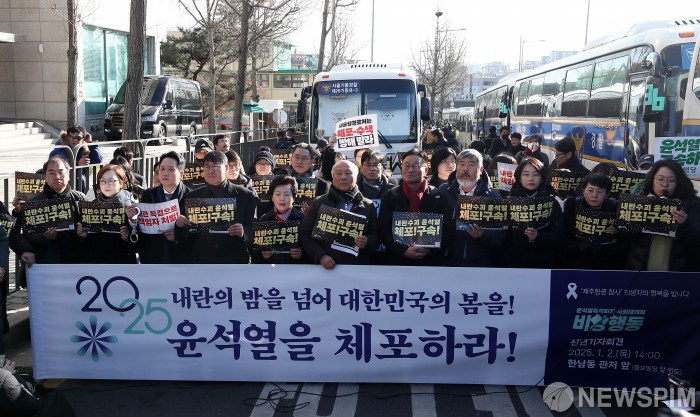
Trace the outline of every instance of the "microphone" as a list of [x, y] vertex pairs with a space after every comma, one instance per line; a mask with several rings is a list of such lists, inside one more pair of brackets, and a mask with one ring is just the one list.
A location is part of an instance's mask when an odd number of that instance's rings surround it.
[[662, 191], [661, 189], [661, 194], [660, 198], [664, 199], [668, 199], [669, 198], [669, 194], [668, 190], [664, 189]]

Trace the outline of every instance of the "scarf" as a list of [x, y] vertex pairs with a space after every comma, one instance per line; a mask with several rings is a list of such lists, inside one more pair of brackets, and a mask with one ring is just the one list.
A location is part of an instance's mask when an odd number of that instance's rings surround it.
[[410, 208], [411, 212], [420, 212], [420, 203], [427, 187], [427, 182], [424, 178], [417, 192], [413, 192], [404, 181], [403, 186], [404, 195], [409, 199], [410, 203]]
[[287, 222], [292, 212], [292, 211], [291, 207], [286, 213], [279, 213], [276, 208], [275, 210], [274, 208], [274, 214], [277, 219], [278, 222]]
[[362, 196], [356, 184], [351, 190], [346, 192], [338, 190], [335, 186], [331, 185], [329, 192], [330, 196], [334, 197], [338, 202], [336, 208], [349, 211], [352, 210], [355, 201], [358, 195], [359, 195], [361, 202]]
[[97, 201], [105, 203], [118, 203], [124, 206], [129, 205], [133, 203], [132, 196], [130, 192], [126, 190], [122, 190], [113, 196], [108, 198], [99, 192], [97, 196]]
[[361, 191], [364, 196], [370, 199], [375, 199], [379, 198], [382, 188], [386, 185], [386, 180], [383, 175], [380, 175], [378, 180], [376, 184], [371, 183], [362, 176], [360, 182], [361, 187]]

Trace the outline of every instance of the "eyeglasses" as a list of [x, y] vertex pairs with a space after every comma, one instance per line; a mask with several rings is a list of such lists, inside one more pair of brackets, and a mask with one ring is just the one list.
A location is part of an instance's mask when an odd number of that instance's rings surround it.
[[568, 153], [562, 152], [555, 152], [555, 157], [558, 157], [566, 155]]
[[374, 164], [364, 163], [363, 166], [370, 169], [377, 169], [382, 165], [378, 163]]
[[203, 167], [204, 170], [213, 171], [220, 170], [222, 167], [222, 165], [218, 164], [204, 164]]
[[676, 182], [676, 178], [674, 177], [669, 177], [657, 176], [653, 178], [656, 183], [661, 184], [675, 184]]
[[293, 155], [292, 158], [296, 161], [309, 161], [310, 159], [310, 157], [305, 156]]
[[83, 136], [79, 135], [70, 135], [70, 136], [72, 139], [81, 140], [83, 139]]
[[113, 185], [118, 182], [119, 182], [119, 180], [113, 179], [100, 179], [99, 182], [100, 185]]

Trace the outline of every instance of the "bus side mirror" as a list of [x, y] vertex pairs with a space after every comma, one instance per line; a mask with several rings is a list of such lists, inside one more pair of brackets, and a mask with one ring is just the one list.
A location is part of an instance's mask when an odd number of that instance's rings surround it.
[[421, 94], [420, 93], [422, 92], [423, 93], [422, 97], [428, 96], [427, 95], [427, 90], [425, 85], [423, 84], [418, 84], [417, 87], [417, 93]]
[[661, 77], [655, 77], [651, 76], [646, 78], [646, 83], [644, 97], [643, 121], [647, 123], [655, 123], [662, 120], [665, 108], [666, 101], [664, 83], [664, 79]]
[[499, 112], [499, 118], [503, 118], [507, 117], [508, 113], [508, 93], [504, 92], [501, 99], [500, 103]]
[[301, 99], [303, 100], [298, 100], [297, 107], [297, 123], [303, 123], [306, 121], [306, 117], [307, 103], [306, 99]]
[[431, 119], [430, 114], [430, 99], [427, 97], [422, 97], [421, 99], [421, 103], [420, 116], [422, 121], [428, 121]]
[[651, 76], [658, 78], [661, 74], [662, 67], [662, 63], [661, 58], [658, 53], [654, 52], [649, 52], [645, 57], [642, 63], [643, 68], [650, 70]]

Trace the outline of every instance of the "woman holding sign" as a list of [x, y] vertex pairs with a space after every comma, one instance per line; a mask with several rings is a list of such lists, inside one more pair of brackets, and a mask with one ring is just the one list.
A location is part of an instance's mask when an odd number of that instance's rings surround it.
[[681, 201], [681, 207], [671, 213], [677, 225], [675, 237], [639, 233], [634, 235], [625, 269], [655, 271], [699, 271], [698, 248], [700, 244], [700, 201], [697, 197], [692, 183], [679, 164], [675, 160], [664, 159], [655, 163], [647, 174], [643, 182], [640, 194], [663, 199], [677, 199]]
[[[496, 263], [505, 267], [516, 268], [539, 268], [546, 269], [553, 268], [559, 254], [558, 249], [564, 241], [563, 216], [560, 206], [554, 199], [553, 189], [546, 182], [546, 168], [537, 158], [525, 158], [518, 165], [514, 173], [515, 183], [512, 187], [509, 197], [509, 201], [518, 201], [517, 206], [522, 207], [528, 207], [527, 211], [515, 213], [528, 214], [523, 217], [524, 222], [518, 222], [510, 228], [500, 258]], [[534, 218], [542, 215], [540, 219]]]
[[[76, 232], [82, 241], [86, 255], [86, 262], [101, 264], [136, 264], [136, 257], [134, 249], [128, 242], [129, 228], [125, 225], [124, 212], [128, 218], [137, 217], [138, 211], [132, 205], [134, 201], [131, 193], [124, 188], [127, 181], [125, 172], [119, 165], [107, 164], [97, 174], [99, 189], [95, 202], [105, 203], [99, 207], [95, 206], [91, 215], [86, 214], [87, 204], [81, 204], [81, 214], [83, 221], [77, 223]], [[86, 222], [90, 221], [89, 227]]]

